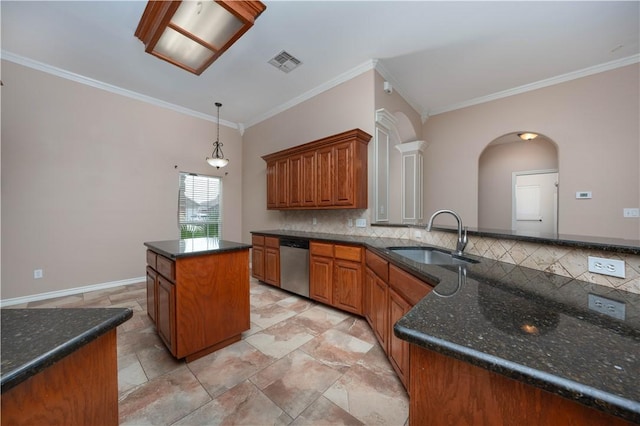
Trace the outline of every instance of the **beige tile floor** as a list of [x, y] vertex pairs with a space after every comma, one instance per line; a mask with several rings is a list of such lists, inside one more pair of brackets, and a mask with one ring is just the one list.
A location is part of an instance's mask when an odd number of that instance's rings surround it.
[[387, 425], [406, 425], [408, 417], [408, 397], [367, 323], [362, 318], [348, 314], [260, 283], [251, 279], [251, 329], [244, 333], [241, 341], [190, 363], [175, 360], [164, 346], [146, 313], [146, 296], [144, 283], [27, 304], [30, 307], [129, 307], [133, 309], [134, 317], [118, 328], [118, 366], [120, 423], [124, 425]]

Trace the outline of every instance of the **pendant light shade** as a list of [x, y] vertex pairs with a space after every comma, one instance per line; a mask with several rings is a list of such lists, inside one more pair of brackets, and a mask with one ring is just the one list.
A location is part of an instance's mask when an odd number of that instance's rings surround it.
[[216, 168], [225, 167], [229, 162], [229, 160], [224, 158], [224, 155], [222, 149], [223, 144], [219, 141], [220, 125], [220, 108], [222, 104], [216, 101], [215, 105], [217, 108], [217, 136], [216, 140], [213, 144], [213, 149], [212, 156], [206, 158], [207, 163]]

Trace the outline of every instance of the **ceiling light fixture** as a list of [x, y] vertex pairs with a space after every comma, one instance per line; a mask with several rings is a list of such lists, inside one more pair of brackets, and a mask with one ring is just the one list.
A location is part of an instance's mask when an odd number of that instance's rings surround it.
[[526, 141], [530, 141], [538, 137], [538, 134], [529, 132], [524, 132], [526, 133], [518, 133], [518, 135], [521, 139]]
[[267, 8], [262, 2], [231, 0], [174, 1], [150, 0], [147, 5], [134, 35], [144, 43], [146, 52], [195, 74], [199, 75], [248, 30], [252, 27], [256, 18]]
[[217, 130], [217, 136], [216, 140], [213, 144], [213, 150], [211, 158], [207, 157], [206, 159], [207, 163], [216, 168], [225, 167], [229, 162], [229, 160], [224, 158], [224, 153], [223, 155], [222, 148], [223, 144], [219, 141], [220, 125], [220, 108], [222, 104], [216, 101], [215, 105], [218, 111]]

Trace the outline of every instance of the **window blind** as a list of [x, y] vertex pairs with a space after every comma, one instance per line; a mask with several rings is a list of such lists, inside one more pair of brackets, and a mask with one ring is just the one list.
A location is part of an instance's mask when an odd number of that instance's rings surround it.
[[187, 238], [214, 237], [221, 238], [222, 221], [221, 212], [222, 186], [221, 178], [199, 175], [191, 173], [180, 173], [178, 205], [178, 222], [182, 239]]

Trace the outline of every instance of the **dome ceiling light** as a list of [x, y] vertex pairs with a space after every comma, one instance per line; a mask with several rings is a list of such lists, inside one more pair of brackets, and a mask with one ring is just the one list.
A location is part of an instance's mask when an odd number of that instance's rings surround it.
[[530, 141], [538, 137], [539, 135], [535, 133], [529, 132], [525, 132], [523, 133], [518, 133], [518, 137], [521, 137], [519, 138], [526, 141]]

